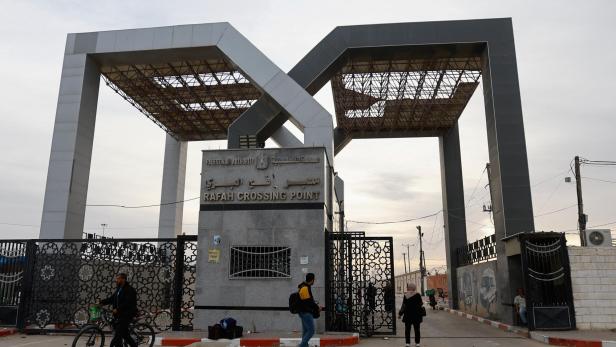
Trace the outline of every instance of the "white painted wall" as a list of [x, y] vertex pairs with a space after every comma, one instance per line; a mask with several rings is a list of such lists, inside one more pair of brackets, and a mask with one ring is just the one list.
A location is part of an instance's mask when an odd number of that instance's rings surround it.
[[571, 269], [571, 277], [577, 325], [577, 329], [589, 330], [616, 329], [616, 247], [568, 247]]

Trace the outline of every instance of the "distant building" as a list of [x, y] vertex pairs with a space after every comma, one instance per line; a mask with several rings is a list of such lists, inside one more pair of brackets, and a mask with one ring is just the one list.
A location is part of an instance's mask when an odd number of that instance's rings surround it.
[[[397, 294], [401, 294], [405, 292], [407, 284], [412, 283], [416, 284], [419, 290], [421, 286], [421, 275], [419, 270], [395, 276], [395, 289]], [[443, 291], [447, 292], [447, 274], [435, 274], [437, 275], [432, 275], [424, 277], [424, 289], [437, 289], [441, 288]]]
[[410, 283], [415, 283], [419, 289], [421, 285], [421, 275], [419, 270], [411, 272], [396, 276], [395, 277], [395, 288], [397, 294], [403, 294], [406, 290], [406, 286]]

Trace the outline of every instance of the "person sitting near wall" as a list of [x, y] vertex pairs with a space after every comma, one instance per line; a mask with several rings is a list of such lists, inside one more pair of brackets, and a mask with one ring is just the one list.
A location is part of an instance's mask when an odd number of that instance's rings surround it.
[[522, 324], [522, 325], [526, 326], [527, 324], [526, 309], [526, 300], [524, 290], [523, 288], [518, 288], [517, 290], [517, 294], [514, 299], [514, 304], [516, 311], [517, 314]]

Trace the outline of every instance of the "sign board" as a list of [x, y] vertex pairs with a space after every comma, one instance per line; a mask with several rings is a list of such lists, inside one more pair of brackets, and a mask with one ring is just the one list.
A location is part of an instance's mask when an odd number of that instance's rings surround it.
[[220, 249], [214, 249], [210, 248], [208, 251], [208, 262], [211, 263], [219, 263], [220, 259]]
[[325, 153], [323, 148], [282, 148], [276, 149], [216, 150], [203, 151], [202, 181], [200, 205], [258, 204], [269, 203], [305, 203], [324, 202], [325, 172]]

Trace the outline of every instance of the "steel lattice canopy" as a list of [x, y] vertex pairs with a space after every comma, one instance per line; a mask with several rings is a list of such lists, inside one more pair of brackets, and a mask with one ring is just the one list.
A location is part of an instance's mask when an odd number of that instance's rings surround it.
[[447, 130], [454, 126], [475, 90], [481, 75], [481, 58], [475, 55], [447, 57], [439, 56], [408, 56], [400, 55], [387, 58], [361, 55], [350, 56], [331, 80], [337, 123], [337, 127], [351, 136], [369, 133], [373, 137], [386, 136], [385, 133], [402, 133]]
[[184, 141], [215, 140], [226, 139], [228, 126], [255, 102], [263, 94], [223, 57], [217, 57], [198, 60], [184, 60], [161, 63], [102, 65], [101, 72], [106, 84], [176, 139]]

